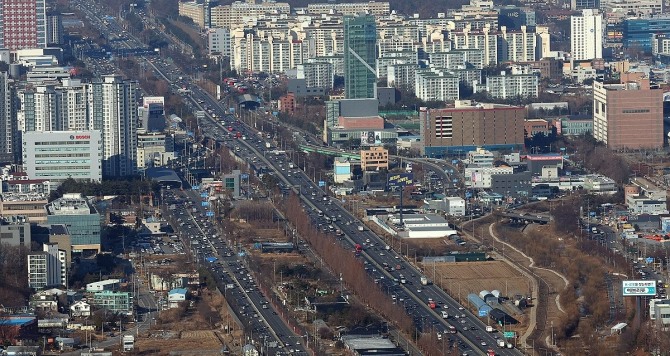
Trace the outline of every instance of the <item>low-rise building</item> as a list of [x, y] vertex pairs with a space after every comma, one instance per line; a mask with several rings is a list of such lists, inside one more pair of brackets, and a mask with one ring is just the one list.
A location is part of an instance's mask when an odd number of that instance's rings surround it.
[[351, 179], [352, 170], [351, 167], [351, 162], [346, 158], [341, 157], [337, 157], [334, 162], [334, 171], [333, 178], [335, 183], [343, 183]]
[[168, 293], [168, 308], [177, 308], [181, 302], [185, 301], [187, 296], [188, 290], [184, 288], [177, 288], [170, 290]]
[[509, 166], [489, 167], [481, 167], [472, 165], [465, 168], [464, 175], [464, 183], [466, 187], [482, 189], [488, 189], [492, 187], [493, 177], [495, 175], [502, 175], [515, 173], [514, 172], [513, 168]]
[[465, 216], [465, 211], [466, 206], [464, 198], [459, 197], [446, 197], [444, 198], [446, 205], [445, 213], [451, 216]]
[[86, 284], [86, 292], [90, 292], [111, 291], [119, 288], [120, 284], [120, 279], [109, 279], [105, 280]]
[[131, 314], [133, 309], [130, 300], [130, 293], [126, 292], [120, 292], [105, 290], [106, 291], [96, 292], [93, 298], [92, 304], [99, 308], [106, 309], [112, 312], [120, 314]]
[[0, 196], [0, 216], [26, 216], [28, 223], [42, 224], [47, 222], [47, 214], [45, 208], [48, 202], [46, 195], [41, 193], [3, 193]]
[[0, 216], [0, 244], [14, 246], [21, 246], [30, 249], [31, 247], [32, 237], [30, 227], [30, 223], [25, 216]]
[[71, 316], [76, 317], [85, 317], [90, 316], [91, 312], [91, 308], [90, 304], [84, 301], [80, 300], [70, 305], [70, 312]]
[[47, 217], [48, 224], [58, 224], [65, 225], [70, 233], [73, 252], [82, 252], [85, 250], [93, 250], [100, 251], [100, 242], [101, 218], [95, 207], [90, 203], [86, 197], [78, 193], [73, 193], [69, 194], [64, 194], [62, 198], [57, 199], [46, 205]]
[[360, 151], [361, 157], [361, 168], [363, 171], [374, 170], [388, 169], [389, 163], [388, 150], [382, 147], [374, 146]]

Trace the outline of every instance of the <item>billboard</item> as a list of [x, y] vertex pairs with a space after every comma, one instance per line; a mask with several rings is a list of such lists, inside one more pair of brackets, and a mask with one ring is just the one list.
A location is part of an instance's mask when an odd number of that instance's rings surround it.
[[387, 185], [390, 187], [401, 187], [412, 185], [413, 179], [413, 173], [399, 173], [397, 174], [389, 174], [387, 178]]
[[378, 131], [362, 131], [361, 134], [361, 145], [364, 146], [377, 146], [382, 145], [381, 136], [382, 138], [382, 132]]
[[623, 296], [656, 296], [656, 281], [652, 280], [634, 280], [632, 281], [622, 281], [622, 290]]

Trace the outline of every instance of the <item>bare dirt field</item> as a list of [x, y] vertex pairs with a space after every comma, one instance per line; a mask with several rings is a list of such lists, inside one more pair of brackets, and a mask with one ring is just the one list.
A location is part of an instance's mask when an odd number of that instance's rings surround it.
[[220, 352], [222, 345], [218, 336], [211, 330], [194, 330], [192, 331], [182, 331], [180, 335], [174, 334], [168, 335], [154, 334], [150, 337], [137, 340], [136, 345], [137, 349], [142, 353], [156, 355], [167, 355], [175, 352], [181, 355], [195, 355], [210, 354]]
[[502, 296], [512, 296], [515, 294], [520, 294], [525, 295], [529, 294], [529, 282], [521, 273], [506, 263], [501, 261], [486, 261], [484, 262], [463, 262], [447, 263], [445, 262], [432, 264], [422, 265], [426, 275], [430, 277], [435, 276], [434, 282], [442, 287], [450, 290], [452, 296], [455, 296], [462, 300], [466, 300], [468, 294], [472, 293], [477, 294], [483, 290], [491, 291], [496, 290], [500, 291]]

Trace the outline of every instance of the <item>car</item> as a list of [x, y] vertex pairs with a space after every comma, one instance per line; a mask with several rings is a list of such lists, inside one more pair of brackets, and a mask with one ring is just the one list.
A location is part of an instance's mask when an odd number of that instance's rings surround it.
[[480, 343], [480, 345], [485, 347], [486, 345], [487, 347], [487, 343], [483, 341]]
[[417, 293], [421, 293], [423, 291], [421, 289], [417, 289]]

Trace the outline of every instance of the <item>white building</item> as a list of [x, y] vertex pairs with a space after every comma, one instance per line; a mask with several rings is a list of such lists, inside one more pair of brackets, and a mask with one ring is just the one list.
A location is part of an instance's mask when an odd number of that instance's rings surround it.
[[70, 305], [70, 312], [71, 316], [76, 317], [83, 317], [90, 316], [91, 312], [91, 309], [90, 304], [84, 301], [80, 300]]
[[301, 40], [287, 31], [256, 30], [252, 34], [242, 28], [237, 28], [231, 31], [231, 67], [239, 72], [251, 72], [282, 73], [295, 68], [304, 62], [309, 58], [309, 42]]
[[466, 162], [469, 165], [474, 165], [480, 167], [492, 167], [495, 160], [495, 156], [492, 152], [482, 148], [479, 148], [474, 151], [470, 151], [467, 153]]
[[334, 162], [334, 173], [333, 178], [335, 183], [343, 183], [351, 179], [351, 172], [352, 174], [351, 164], [347, 158], [337, 157]]
[[445, 213], [452, 216], [464, 216], [466, 207], [465, 200], [460, 197], [444, 197], [446, 209]]
[[86, 292], [97, 292], [114, 290], [119, 288], [120, 283], [120, 279], [109, 279], [105, 280], [86, 284]]
[[35, 253], [28, 254], [28, 282], [30, 288], [39, 289], [55, 286], [67, 286], [67, 278], [66, 251], [58, 249], [58, 244], [43, 244], [43, 251]]
[[297, 79], [305, 79], [305, 86], [309, 88], [323, 88], [332, 89], [334, 84], [334, 77], [333, 64], [326, 62], [313, 62], [311, 61], [297, 65]]
[[205, 26], [205, 9], [203, 4], [195, 1], [190, 1], [184, 2], [178, 1], [178, 15], [190, 18], [193, 22], [201, 28]]
[[88, 109], [91, 126], [90, 129], [100, 130], [102, 134], [102, 172], [104, 176], [125, 176], [134, 174], [136, 170], [137, 131], [138, 114], [137, 93], [140, 87], [136, 81], [125, 81], [120, 76], [108, 75], [103, 76], [103, 80], [89, 84]]
[[537, 97], [539, 90], [539, 76], [535, 74], [503, 74], [502, 75], [488, 76], [485, 88], [489, 95], [494, 98], [505, 99], [520, 97]]
[[177, 288], [170, 290], [168, 293], [168, 308], [177, 308], [181, 302], [185, 301], [187, 296], [188, 290], [184, 288]]
[[402, 88], [409, 91], [414, 91], [415, 89], [416, 73], [418, 69], [418, 64], [395, 64], [387, 66], [387, 79], [388, 85], [398, 88]]
[[25, 171], [30, 179], [48, 179], [52, 184], [57, 185], [69, 178], [81, 181], [101, 182], [102, 178], [102, 154], [101, 133], [97, 129], [89, 131], [47, 131], [43, 132], [33, 131], [24, 133], [22, 138], [23, 144], [23, 162]]
[[453, 73], [446, 70], [436, 69], [418, 70], [415, 76], [415, 95], [422, 100], [427, 101], [447, 101], [458, 100], [459, 96], [459, 77]]
[[464, 177], [465, 182], [464, 183], [466, 187], [469, 187], [483, 189], [488, 189], [492, 187], [492, 175], [509, 174], [513, 174], [513, 168], [508, 166], [492, 167], [481, 167], [471, 166], [465, 168]]
[[211, 28], [207, 30], [208, 46], [208, 55], [220, 55], [230, 57], [231, 51], [230, 30], [227, 28]]
[[236, 1], [231, 4], [215, 6], [210, 9], [210, 20], [212, 28], [230, 28], [243, 23], [245, 18], [252, 19], [257, 19], [269, 15], [285, 15], [290, 14], [290, 5], [287, 3], [270, 1], [254, 2], [246, 2]]
[[537, 49], [538, 43], [537, 34], [533, 31], [528, 31], [527, 26], [521, 26], [521, 29], [517, 31], [508, 31], [506, 27], [502, 25], [498, 50], [500, 59], [502, 61], [527, 62], [537, 60], [538, 48]]
[[137, 161], [138, 169], [143, 169], [149, 167], [157, 167], [166, 165], [170, 161], [175, 159], [175, 154], [171, 142], [173, 139], [165, 134], [161, 133], [145, 133], [137, 135]]
[[330, 14], [337, 13], [343, 15], [357, 15], [361, 13], [366, 13], [378, 16], [388, 16], [390, 13], [390, 2], [385, 2], [369, 1], [367, 2], [341, 3], [327, 2], [329, 3], [309, 3], [307, 9], [308, 13], [315, 14]]
[[449, 38], [452, 42], [453, 49], [478, 49], [483, 51], [484, 66], [495, 65], [498, 61], [498, 37], [489, 27], [478, 31], [466, 28], [461, 31], [449, 31]]
[[571, 16], [571, 49], [572, 59], [577, 61], [590, 60], [603, 57], [602, 53], [603, 47], [603, 17], [597, 10], [591, 9], [585, 9], [580, 16]]

